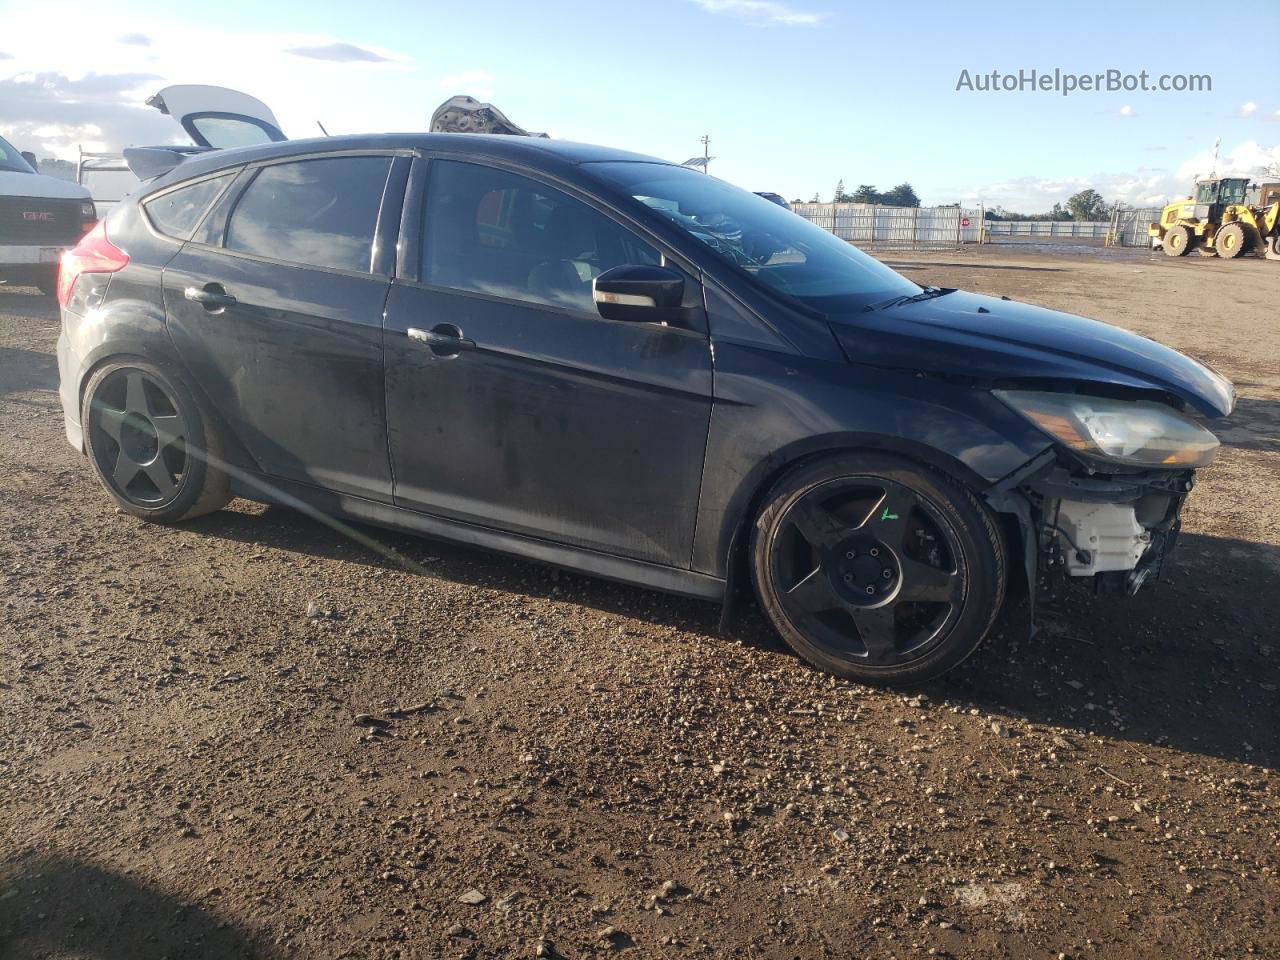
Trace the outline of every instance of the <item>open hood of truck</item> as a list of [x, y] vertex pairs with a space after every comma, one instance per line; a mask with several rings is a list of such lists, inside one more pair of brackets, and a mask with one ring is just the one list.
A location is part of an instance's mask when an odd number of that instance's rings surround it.
[[287, 140], [270, 108], [260, 100], [242, 92], [217, 86], [185, 84], [166, 87], [148, 99], [147, 104], [174, 118], [197, 145], [219, 149]]
[[833, 316], [832, 328], [851, 362], [951, 376], [963, 376], [994, 383], [1022, 380], [1064, 381], [1113, 385], [1171, 393], [1206, 416], [1227, 416], [1234, 406], [1235, 392], [1231, 382], [1201, 363], [1159, 343], [1102, 322], [1013, 301], [957, 291], [933, 299]]

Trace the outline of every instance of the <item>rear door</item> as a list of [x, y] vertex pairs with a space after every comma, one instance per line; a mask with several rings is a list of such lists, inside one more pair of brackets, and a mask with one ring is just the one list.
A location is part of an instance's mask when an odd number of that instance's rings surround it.
[[[244, 170], [164, 271], [163, 287], [171, 337], [202, 387], [265, 474], [386, 501], [392, 498], [383, 383], [382, 316], [389, 285], [390, 257], [381, 251], [393, 250], [409, 159], [385, 153], [347, 152], [254, 165]], [[165, 214], [164, 208], [150, 214], [153, 225]], [[148, 209], [165, 201], [164, 194], [147, 202]]]
[[[664, 256], [653, 243], [588, 199], [518, 172], [475, 163], [441, 159], [416, 162], [413, 194], [429, 179], [426, 214], [407, 206], [401, 257], [403, 277], [394, 281], [388, 305], [386, 342], [388, 416], [398, 505], [561, 543], [688, 569], [712, 398], [711, 353], [704, 323], [681, 327], [603, 320], [592, 304], [591, 279], [604, 270], [627, 263], [659, 263]], [[687, 303], [700, 304], [700, 289], [691, 273], [686, 282]]]

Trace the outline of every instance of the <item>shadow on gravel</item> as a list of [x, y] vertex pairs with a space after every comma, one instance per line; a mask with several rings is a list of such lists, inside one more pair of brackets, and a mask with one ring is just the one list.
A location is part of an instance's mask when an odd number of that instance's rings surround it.
[[45, 295], [33, 287], [22, 287], [0, 284], [0, 314], [8, 314], [31, 319], [58, 319], [58, 303], [54, 297]]
[[57, 361], [54, 357], [45, 352], [0, 346], [0, 397], [35, 389], [56, 390], [58, 383]]
[[146, 887], [129, 878], [92, 865], [58, 858], [30, 863], [16, 871], [6, 871], [0, 885], [0, 955], [8, 960], [42, 957], [66, 957], [78, 960], [157, 960], [184, 957], [225, 960], [269, 957], [253, 946], [247, 936], [201, 908]]
[[[1053, 610], [1041, 611], [1039, 633], [1029, 641], [1014, 628], [991, 640], [959, 670], [930, 688], [936, 696], [961, 700], [989, 712], [1009, 714], [1078, 731], [1258, 764], [1280, 765], [1280, 645], [1274, 625], [1280, 622], [1280, 549], [1245, 541], [1184, 534], [1160, 581], [1133, 597], [1095, 596], [1079, 584]], [[548, 567], [441, 542], [361, 528], [379, 542], [428, 567], [433, 576], [460, 583], [539, 597], [552, 596], [598, 610], [702, 634], [710, 645], [727, 643], [718, 633], [719, 606], [557, 571]], [[223, 511], [186, 524], [192, 532], [314, 556], [386, 568], [390, 562], [294, 511], [269, 506], [256, 514]], [[751, 603], [745, 603], [731, 630], [732, 638], [757, 649], [786, 650]]]
[[[425, 565], [431, 576], [459, 583], [542, 598], [555, 597], [609, 613], [636, 617], [656, 624], [715, 635], [720, 618], [720, 606], [558, 570], [553, 567], [451, 543], [353, 524], [359, 532], [412, 561]], [[299, 554], [383, 568], [396, 567], [394, 562], [294, 510], [275, 505], [261, 507], [259, 514], [225, 510], [186, 522], [183, 527], [197, 533], [252, 545], [262, 545]], [[771, 648], [782, 649], [782, 641], [770, 642]]]
[[1280, 452], [1280, 403], [1251, 397], [1240, 397], [1232, 414], [1221, 426], [1214, 424], [1214, 431], [1225, 446], [1265, 452]]
[[1039, 617], [1041, 631], [1029, 642], [1000, 637], [939, 686], [943, 695], [968, 698], [981, 708], [1093, 734], [1272, 767], [1280, 766], [1280, 638], [1280, 548], [1241, 540], [1184, 534], [1159, 583], [1147, 587], [1135, 597], [1093, 596], [1081, 585], [1067, 593], [1056, 609]]
[[894, 269], [931, 269], [952, 267], [970, 269], [1024, 272], [1065, 272], [1066, 268], [1033, 266], [1009, 264], [993, 264], [968, 261], [958, 262], [923, 262], [903, 261], [885, 258], [883, 262]]

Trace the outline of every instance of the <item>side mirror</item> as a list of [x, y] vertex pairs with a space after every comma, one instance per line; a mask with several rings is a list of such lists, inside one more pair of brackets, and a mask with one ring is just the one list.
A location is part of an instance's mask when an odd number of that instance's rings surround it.
[[604, 319], [631, 322], [670, 323], [679, 320], [685, 281], [682, 275], [668, 268], [649, 265], [623, 265], [607, 270], [593, 279], [592, 295], [598, 311]]
[[21, 151], [20, 154], [23, 159], [30, 165], [32, 169], [38, 172], [39, 167], [36, 155], [30, 151]]

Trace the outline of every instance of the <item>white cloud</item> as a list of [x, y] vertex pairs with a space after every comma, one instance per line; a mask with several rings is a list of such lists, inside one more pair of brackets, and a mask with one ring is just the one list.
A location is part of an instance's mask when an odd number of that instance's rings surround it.
[[438, 82], [438, 87], [452, 95], [462, 94], [471, 96], [481, 100], [488, 100], [494, 96], [496, 81], [492, 74], [482, 69], [470, 69], [442, 77]]
[[1239, 115], [1242, 117], [1249, 117], [1256, 113], [1258, 106], [1255, 102], [1250, 101], [1243, 104], [1239, 107]]
[[1253, 140], [1244, 142], [1225, 154], [1220, 152], [1215, 166], [1212, 150], [1205, 150], [1195, 155], [1182, 164], [1177, 171], [1178, 180], [1189, 183], [1196, 175], [1206, 175], [1215, 171], [1220, 176], [1241, 176], [1260, 177], [1272, 165], [1280, 164], [1280, 145], [1265, 147]]
[[1221, 151], [1215, 168], [1212, 149], [1197, 152], [1175, 167], [1141, 167], [1127, 172], [1115, 171], [1057, 178], [1020, 177], [962, 188], [946, 187], [929, 191], [932, 196], [960, 196], [965, 206], [975, 206], [981, 201], [988, 206], [1001, 205], [1008, 209], [1025, 213], [1043, 212], [1080, 190], [1093, 187], [1109, 201], [1118, 200], [1134, 206], [1155, 207], [1187, 195], [1196, 177], [1207, 175], [1216, 169], [1217, 175], [1261, 177], [1270, 165], [1280, 165], [1280, 143], [1268, 147], [1249, 139], [1228, 151]]
[[108, 13], [77, 13], [77, 29], [63, 36], [58, 44], [48, 44], [48, 14], [38, 4], [28, 4], [4, 13], [3, 43], [12, 56], [0, 62], [0, 129], [40, 155], [76, 159], [78, 144], [89, 150], [116, 151], [128, 145], [187, 142], [183, 131], [169, 118], [144, 105], [145, 98], [170, 84], [185, 83], [230, 86], [267, 102], [286, 134], [297, 137], [317, 134], [317, 119], [334, 134], [374, 130], [425, 129], [433, 104], [405, 95], [404, 74], [418, 70], [412, 59], [403, 54], [359, 43], [360, 36], [339, 37], [320, 33], [223, 30], [149, 19], [143, 46], [121, 32], [118, 19]]
[[1277, 110], [1264, 116], [1263, 120], [1264, 119], [1270, 121], [1280, 121], [1280, 109]]
[[90, 151], [111, 151], [135, 143], [166, 143], [183, 136], [176, 124], [143, 104], [144, 98], [160, 86], [161, 77], [149, 73], [87, 74], [74, 78], [55, 71], [22, 73], [0, 79], [0, 130], [8, 139], [42, 155], [76, 159], [78, 146]]
[[1120, 108], [1119, 115], [1123, 117], [1132, 117], [1136, 115], [1132, 106], [1126, 104]]
[[310, 59], [342, 63], [386, 63], [395, 61], [395, 57], [386, 55], [373, 49], [339, 41], [285, 48], [286, 53]]
[[814, 26], [828, 16], [824, 13], [797, 10], [774, 0], [690, 0], [710, 13], [731, 15], [759, 23], [769, 23], [790, 26]]

